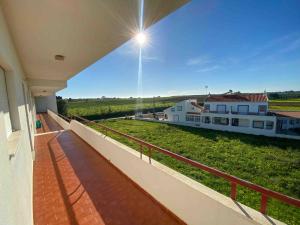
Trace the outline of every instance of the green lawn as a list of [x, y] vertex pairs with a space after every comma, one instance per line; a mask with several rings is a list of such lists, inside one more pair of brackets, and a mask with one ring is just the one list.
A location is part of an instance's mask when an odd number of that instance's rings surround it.
[[270, 110], [274, 110], [287, 111], [300, 111], [300, 106], [293, 106], [277, 105], [272, 105], [268, 108], [270, 108]]
[[[75, 100], [67, 103], [68, 113], [69, 116], [74, 115], [83, 116], [91, 120], [94, 120], [107, 118], [120, 117], [128, 115], [133, 115], [135, 112], [137, 99], [107, 99], [101, 100], [94, 99], [92, 100]], [[161, 99], [156, 99], [153, 103], [153, 99], [145, 99], [143, 103], [140, 106], [144, 112], [152, 112], [154, 108], [157, 111], [162, 111], [167, 108], [175, 104], [174, 102], [168, 100], [168, 99], [163, 98]]]
[[270, 100], [270, 102], [300, 102], [300, 98], [291, 98], [287, 99], [282, 99]]
[[292, 111], [300, 111], [300, 100], [299, 98], [295, 98], [293, 99], [289, 99], [281, 100], [283, 99], [277, 100], [271, 100], [269, 103], [269, 107], [271, 110], [275, 110]]
[[[135, 136], [159, 146], [165, 148], [189, 158], [213, 167], [271, 189], [292, 196], [296, 198], [300, 198], [300, 142], [292, 140], [269, 138], [265, 137], [240, 134], [187, 127], [164, 124], [152, 122], [147, 122], [131, 120], [117, 120], [100, 122], [108, 126], [128, 134]], [[156, 152], [153, 157], [160, 162], [204, 184], [228, 196], [230, 192], [230, 184], [226, 181], [187, 165], [169, 157]], [[270, 200], [268, 204], [268, 214], [273, 217], [290, 224], [299, 224], [300, 218], [300, 209], [295, 207], [286, 205], [275, 200]], [[260, 196], [255, 192], [239, 187], [237, 200], [255, 209], [259, 209], [260, 203]], [[108, 134], [119, 141], [132, 147], [138, 149], [137, 145], [115, 135]], [[101, 131], [98, 127], [92, 126], [94, 128]]]

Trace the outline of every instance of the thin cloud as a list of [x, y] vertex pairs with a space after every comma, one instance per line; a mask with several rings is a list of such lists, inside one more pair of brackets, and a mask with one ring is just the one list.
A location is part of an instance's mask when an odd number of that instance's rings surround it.
[[216, 65], [213, 66], [202, 68], [196, 71], [199, 72], [201, 73], [214, 71], [220, 69], [220, 66]]
[[207, 57], [198, 57], [194, 58], [191, 58], [187, 60], [186, 65], [191, 66], [200, 65], [204, 65], [209, 63], [212, 61]]
[[296, 50], [300, 48], [300, 38], [299, 38], [295, 40], [290, 43], [289, 45], [282, 49], [281, 50], [280, 52], [282, 53], [286, 53]]
[[156, 56], [146, 56], [148, 55], [142, 57], [142, 58], [144, 62], [154, 62], [154, 61], [158, 62], [162, 62], [163, 60], [160, 58]]

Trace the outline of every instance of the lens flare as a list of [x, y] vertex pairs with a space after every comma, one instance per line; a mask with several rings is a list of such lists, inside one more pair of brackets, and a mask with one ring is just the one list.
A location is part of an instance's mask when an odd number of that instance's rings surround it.
[[146, 35], [142, 32], [141, 32], [137, 34], [135, 38], [137, 42], [140, 46], [144, 46], [147, 40]]

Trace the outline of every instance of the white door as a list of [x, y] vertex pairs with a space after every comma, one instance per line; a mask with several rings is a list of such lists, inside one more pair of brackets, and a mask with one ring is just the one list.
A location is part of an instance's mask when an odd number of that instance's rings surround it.
[[10, 120], [9, 106], [7, 92], [5, 76], [3, 69], [0, 66], [0, 120], [2, 116], [3, 119], [4, 117], [4, 124], [6, 131], [6, 135], [7, 137], [12, 133], [11, 118]]

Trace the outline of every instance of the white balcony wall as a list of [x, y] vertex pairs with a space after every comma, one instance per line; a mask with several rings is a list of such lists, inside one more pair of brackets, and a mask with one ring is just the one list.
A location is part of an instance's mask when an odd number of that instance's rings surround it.
[[[29, 225], [33, 224], [32, 207], [32, 152], [34, 129], [33, 125], [35, 116], [34, 109], [34, 102], [29, 91], [21, 65], [12, 40], [9, 33], [0, 3], [0, 65], [4, 71], [6, 83], [1, 80], [1, 86], [6, 86], [6, 93], [1, 95], [0, 118], [0, 209], [0, 225], [18, 225], [23, 224]], [[9, 107], [4, 107], [3, 102], [7, 102]], [[1, 94], [5, 90], [1, 88]]]
[[66, 130], [70, 129], [70, 123], [65, 120], [59, 116], [54, 112], [48, 109], [47, 111], [48, 115], [50, 115], [62, 128]]

